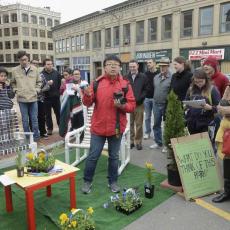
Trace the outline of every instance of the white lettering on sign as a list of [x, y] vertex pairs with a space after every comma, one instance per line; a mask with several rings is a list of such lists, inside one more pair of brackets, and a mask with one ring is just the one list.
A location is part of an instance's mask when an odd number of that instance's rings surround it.
[[201, 60], [203, 58], [209, 58], [207, 57], [212, 56], [214, 57], [218, 60], [222, 60], [224, 59], [224, 55], [225, 49], [208, 49], [206, 50], [190, 50], [189, 53], [189, 60]]

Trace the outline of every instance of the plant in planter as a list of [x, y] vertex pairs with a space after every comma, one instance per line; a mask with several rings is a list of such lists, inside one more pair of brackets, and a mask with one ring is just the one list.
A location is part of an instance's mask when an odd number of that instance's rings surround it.
[[15, 161], [16, 162], [17, 170], [17, 176], [19, 177], [23, 177], [24, 175], [24, 169], [23, 156], [21, 151], [18, 151], [17, 154]]
[[74, 230], [94, 230], [95, 228], [95, 223], [92, 217], [92, 215], [94, 211], [92, 207], [89, 207], [86, 211], [82, 209], [72, 209], [70, 213], [69, 214], [63, 213], [59, 216], [59, 221], [58, 219], [59, 227], [63, 230], [69, 230], [67, 229]]
[[145, 186], [144, 185], [145, 191], [145, 197], [148, 198], [152, 198], [154, 195], [154, 191], [153, 176], [154, 169], [152, 164], [148, 162], [147, 161], [145, 165], [147, 170], [146, 174], [147, 180]]
[[111, 197], [111, 201], [116, 209], [116, 210], [126, 214], [127, 215], [128, 215], [140, 208], [142, 205], [142, 200], [136, 190], [132, 188], [128, 188], [130, 189], [124, 189], [124, 190], [121, 195], [117, 194], [116, 195]]
[[177, 186], [181, 186], [181, 182], [177, 166], [170, 139], [173, 138], [182, 137], [180, 136], [185, 136], [186, 133], [185, 128], [185, 123], [184, 114], [181, 102], [178, 99], [176, 94], [172, 91], [169, 93], [168, 98], [168, 102], [166, 112], [166, 119], [164, 125], [164, 133], [163, 137], [164, 139], [164, 143], [167, 148], [168, 152], [168, 158], [170, 161], [168, 165], [167, 164], [168, 176], [168, 182], [170, 185]]
[[55, 163], [55, 159], [53, 155], [52, 154], [48, 154], [45, 150], [39, 150], [41, 151], [37, 153], [37, 157], [36, 155], [32, 153], [28, 153], [26, 156], [26, 161], [27, 171], [30, 172], [44, 172], [46, 173], [54, 167]]

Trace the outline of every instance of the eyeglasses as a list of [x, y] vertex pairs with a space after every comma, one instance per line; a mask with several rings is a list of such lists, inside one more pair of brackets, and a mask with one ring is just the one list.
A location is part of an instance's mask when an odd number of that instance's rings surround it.
[[119, 64], [115, 63], [109, 63], [105, 65], [111, 67], [116, 67], [121, 66]]

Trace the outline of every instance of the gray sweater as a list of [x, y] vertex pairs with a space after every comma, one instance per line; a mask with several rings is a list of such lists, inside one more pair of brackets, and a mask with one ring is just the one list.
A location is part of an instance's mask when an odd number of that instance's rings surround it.
[[153, 96], [155, 103], [164, 104], [167, 102], [167, 98], [170, 88], [170, 87], [172, 76], [171, 72], [168, 72], [167, 77], [164, 79], [162, 78], [161, 73], [155, 76], [153, 80], [154, 86], [154, 96]]

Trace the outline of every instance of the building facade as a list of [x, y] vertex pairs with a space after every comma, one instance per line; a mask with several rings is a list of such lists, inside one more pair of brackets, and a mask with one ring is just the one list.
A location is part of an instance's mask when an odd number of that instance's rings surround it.
[[53, 28], [53, 34], [55, 45], [55, 63], [60, 72], [66, 67], [79, 68], [88, 75], [91, 79], [101, 74], [102, 70], [102, 62], [106, 55], [113, 54], [119, 55], [122, 61], [122, 73], [127, 74], [128, 63], [130, 59], [137, 59], [140, 64], [140, 71], [146, 71], [146, 60], [153, 57], [157, 60], [163, 56], [168, 56], [171, 60], [180, 55], [191, 60], [193, 67], [199, 66], [199, 60], [203, 57], [210, 55], [216, 56], [219, 59], [222, 72], [230, 74], [230, 1], [218, 0], [130, 0], [59, 25]]
[[47, 57], [54, 57], [54, 48], [51, 28], [60, 24], [60, 13], [55, 12], [51, 11], [49, 7], [42, 8], [25, 5], [17, 3], [10, 5], [0, 6], [0, 65], [7, 67], [12, 67], [18, 64], [17, 56], [16, 55], [19, 50], [26, 50], [27, 53], [30, 54], [30, 59], [35, 59], [41, 62]]

